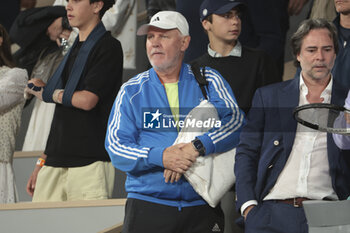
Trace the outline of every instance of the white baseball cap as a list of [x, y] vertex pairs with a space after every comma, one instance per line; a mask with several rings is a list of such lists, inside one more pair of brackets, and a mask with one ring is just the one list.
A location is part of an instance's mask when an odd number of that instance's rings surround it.
[[140, 26], [138, 30], [137, 31], [137, 35], [141, 36], [142, 35], [146, 35], [148, 32], [150, 26], [151, 26], [162, 29], [178, 29], [181, 33], [181, 34], [185, 36], [189, 35], [189, 26], [186, 19], [183, 15], [178, 12], [174, 11], [161, 11], [157, 13], [151, 18], [150, 23]]

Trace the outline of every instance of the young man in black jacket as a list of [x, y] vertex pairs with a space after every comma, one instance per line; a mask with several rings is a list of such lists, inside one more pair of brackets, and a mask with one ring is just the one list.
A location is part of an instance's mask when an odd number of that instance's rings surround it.
[[109, 113], [122, 81], [123, 59], [121, 44], [107, 32], [101, 21], [104, 12], [114, 4], [114, 0], [69, 0], [66, 7], [68, 20], [71, 26], [79, 28], [79, 35], [54, 74], [46, 85], [41, 80], [35, 79], [30, 80], [26, 92], [32, 94], [46, 102], [57, 103], [44, 155], [40, 158], [27, 185], [27, 192], [33, 196], [33, 201], [55, 201], [91, 199], [103, 199], [110, 198], [113, 190], [114, 180], [114, 168], [107, 153], [104, 148], [104, 141]]
[[241, 16], [244, 12], [245, 7], [244, 2], [224, 0], [219, 1], [213, 0], [205, 0], [200, 7], [200, 18], [203, 28], [207, 32], [209, 40], [208, 52], [195, 60], [200, 66], [208, 66], [219, 71], [222, 76], [227, 80], [230, 85], [237, 100], [239, 107], [247, 113], [249, 111], [254, 93], [257, 88], [268, 84], [280, 81], [278, 75], [276, 66], [272, 59], [263, 51], [242, 46], [238, 39], [241, 32]]

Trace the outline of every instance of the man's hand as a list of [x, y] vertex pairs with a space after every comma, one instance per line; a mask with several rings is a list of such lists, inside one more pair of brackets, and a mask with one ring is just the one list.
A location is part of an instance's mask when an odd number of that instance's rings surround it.
[[33, 195], [35, 188], [37, 177], [38, 174], [41, 168], [40, 166], [36, 165], [33, 172], [32, 173], [28, 180], [26, 188], [27, 193], [31, 196], [33, 196]]
[[178, 173], [168, 169], [165, 169], [164, 171], [164, 175], [165, 181], [167, 184], [170, 180], [170, 183], [177, 182], [179, 181], [182, 175], [183, 174]]
[[67, 41], [69, 38], [71, 31], [67, 29], [64, 29], [61, 34], [60, 33], [56, 40], [57, 45], [60, 47], [62, 46], [62, 39], [65, 39]]
[[199, 155], [199, 152], [195, 150], [194, 145], [193, 147], [192, 143], [187, 143], [180, 149], [187, 153], [192, 154], [196, 156], [196, 159]]
[[53, 23], [51, 23], [47, 29], [47, 34], [51, 40], [56, 42], [58, 46], [61, 46], [61, 39], [63, 38], [67, 40], [69, 38], [71, 31], [67, 29], [63, 29], [62, 24], [62, 17], [58, 17]]
[[47, 29], [47, 35], [49, 36], [50, 40], [55, 41], [58, 39], [59, 39], [60, 34], [63, 32], [62, 21], [62, 17], [59, 17], [51, 23]]
[[246, 219], [248, 214], [251, 210], [252, 209], [256, 206], [255, 205], [251, 205], [249, 206], [244, 210], [243, 215], [245, 221]]
[[308, 1], [309, 0], [289, 0], [288, 9], [288, 13], [290, 16], [294, 15], [298, 15], [301, 11], [304, 6]]
[[183, 143], [171, 146], [165, 149], [163, 153], [163, 163], [164, 167], [178, 173], [182, 174], [186, 172], [192, 165], [195, 161], [199, 154], [197, 151], [195, 151], [190, 142], [185, 144]]
[[37, 97], [38, 99], [42, 100], [43, 87], [46, 85], [41, 79], [34, 78], [30, 80], [29, 79], [27, 86], [24, 91], [27, 96], [33, 95]]
[[[36, 164], [36, 165], [31, 175], [28, 180], [26, 188], [27, 193], [31, 196], [33, 196], [33, 195], [35, 188], [38, 174], [41, 168], [42, 164]], [[47, 155], [43, 153], [41, 156], [41, 159], [45, 161], [47, 157]]]
[[350, 113], [346, 112], [345, 111], [345, 115], [344, 113], [346, 122], [349, 126], [350, 122]]

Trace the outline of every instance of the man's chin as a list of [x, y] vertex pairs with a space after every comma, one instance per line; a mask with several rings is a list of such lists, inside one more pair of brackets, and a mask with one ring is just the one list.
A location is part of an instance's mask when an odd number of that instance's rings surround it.
[[162, 71], [166, 69], [166, 66], [164, 64], [157, 62], [150, 62], [151, 66], [156, 70]]
[[167, 70], [165, 67], [161, 66], [157, 66], [153, 65], [152, 67], [157, 71], [164, 72]]
[[319, 73], [313, 74], [312, 78], [315, 80], [323, 80], [328, 78], [330, 74], [331, 73], [321, 72], [323, 73]]

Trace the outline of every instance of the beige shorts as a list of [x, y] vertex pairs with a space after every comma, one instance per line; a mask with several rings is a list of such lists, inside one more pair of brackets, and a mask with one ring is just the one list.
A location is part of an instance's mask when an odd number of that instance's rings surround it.
[[32, 201], [34, 202], [55, 201], [89, 200], [106, 199], [111, 198], [114, 186], [115, 170], [111, 162], [106, 162], [98, 161], [89, 165], [81, 167], [65, 168], [58, 167], [44, 166], [39, 171]]

